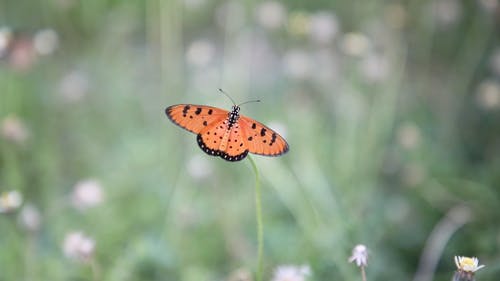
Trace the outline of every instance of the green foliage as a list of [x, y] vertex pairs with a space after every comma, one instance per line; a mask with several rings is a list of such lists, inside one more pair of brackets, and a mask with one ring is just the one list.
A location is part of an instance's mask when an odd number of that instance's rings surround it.
[[[308, 280], [360, 280], [358, 267], [347, 262], [353, 247], [361, 242], [370, 249], [367, 271], [368, 280], [409, 280], [420, 273], [424, 248], [429, 246], [435, 232], [442, 243], [429, 251], [437, 261], [433, 280], [450, 280], [455, 269], [454, 255], [477, 256], [486, 267], [477, 274], [477, 280], [497, 280], [500, 242], [500, 190], [500, 53], [497, 18], [488, 1], [282, 1], [282, 12], [265, 11], [264, 2], [229, 2], [202, 0], [170, 1], [65, 0], [31, 1], [4, 0], [0, 2], [0, 42], [0, 60], [0, 194], [16, 190], [24, 197], [21, 207], [0, 214], [0, 280], [230, 280], [238, 270], [253, 272], [257, 269], [257, 240], [254, 193], [254, 174], [248, 160], [232, 164], [205, 154], [197, 147], [195, 137], [170, 123], [163, 111], [169, 105], [179, 103], [207, 104], [229, 109], [230, 102], [216, 90], [221, 87], [239, 102], [258, 98], [264, 102], [244, 105], [241, 113], [285, 132], [291, 150], [279, 158], [254, 157], [261, 179], [264, 232], [264, 280], [272, 280], [273, 270], [281, 264], [310, 265], [312, 273]], [[88, 259], [73, 259], [64, 252], [64, 239], [76, 230], [95, 241], [95, 250]], [[78, 208], [75, 185], [94, 178], [103, 195], [93, 206]], [[40, 226], [26, 226], [26, 206], [34, 206], [40, 217]], [[463, 221], [447, 232], [439, 232], [441, 222]], [[56, 42], [40, 34], [45, 29], [57, 34]]]

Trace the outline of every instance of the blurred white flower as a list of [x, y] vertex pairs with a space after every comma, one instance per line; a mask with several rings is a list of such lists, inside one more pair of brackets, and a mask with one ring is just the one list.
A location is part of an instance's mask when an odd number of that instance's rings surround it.
[[20, 225], [29, 231], [32, 232], [39, 230], [41, 223], [41, 216], [39, 210], [34, 206], [30, 204], [26, 204], [22, 209], [19, 215], [19, 221]]
[[213, 170], [212, 165], [212, 161], [208, 161], [207, 157], [202, 157], [202, 155], [198, 154], [190, 158], [187, 163], [187, 170], [190, 176], [196, 179], [201, 179], [205, 178], [211, 174], [212, 174]]
[[274, 1], [267, 1], [258, 5], [256, 9], [256, 14], [255, 14], [257, 22], [263, 27], [271, 30], [276, 29], [280, 27], [284, 24], [286, 17], [286, 11], [284, 6], [280, 2]]
[[388, 25], [389, 26], [395, 29], [401, 30], [406, 24], [407, 20], [408, 17], [407, 12], [402, 4], [398, 3], [390, 3], [392, 4], [388, 4], [385, 8], [385, 20]]
[[9, 50], [9, 57], [8, 55], [9, 64], [13, 69], [20, 72], [24, 72], [29, 71], [38, 59], [37, 53], [35, 51], [32, 38], [25, 36], [20, 35], [13, 39], [12, 39]]
[[20, 207], [22, 203], [22, 194], [15, 190], [7, 192], [4, 192], [0, 194], [0, 213], [8, 213], [13, 211]]
[[479, 106], [485, 109], [489, 110], [494, 109], [500, 107], [500, 83], [493, 80], [488, 80], [481, 82], [478, 88], [476, 96], [476, 100]]
[[10, 115], [3, 119], [1, 126], [1, 136], [7, 140], [17, 144], [21, 144], [25, 142], [28, 138], [30, 134], [26, 126], [18, 117], [14, 115]]
[[302, 281], [306, 280], [306, 277], [311, 275], [311, 271], [309, 266], [307, 265], [298, 266], [290, 265], [281, 265], [283, 266], [279, 266], [275, 269], [272, 281]]
[[456, 0], [436, 0], [430, 2], [430, 13], [434, 19], [434, 20], [439, 27], [445, 28], [450, 26], [458, 22], [462, 15], [462, 7], [460, 2]]
[[0, 58], [4, 56], [8, 51], [9, 46], [11, 42], [12, 37], [12, 33], [11, 28], [3, 26], [5, 27], [0, 27]]
[[352, 32], [351, 33], [347, 33], [342, 36], [341, 43], [341, 50], [346, 54], [351, 56], [355, 56], [359, 57], [365, 55], [369, 50], [371, 46], [370, 40], [364, 34]]
[[297, 79], [305, 79], [310, 77], [312, 68], [312, 63], [310, 55], [304, 51], [300, 50], [289, 50], [285, 55], [283, 59], [284, 69], [285, 72], [289, 77]]
[[77, 183], [74, 188], [71, 197], [71, 201], [73, 205], [76, 209], [82, 210], [96, 206], [103, 202], [104, 196], [100, 182], [93, 180], [84, 180]]
[[419, 164], [413, 163], [409, 163], [411, 164], [408, 164], [403, 167], [402, 176], [402, 181], [409, 187], [414, 187], [420, 184], [426, 179], [427, 175], [427, 173], [423, 166]]
[[482, 8], [489, 12], [495, 12], [499, 5], [499, 1], [497, 0], [479, 0], [479, 4], [483, 7]]
[[366, 56], [365, 56], [361, 62], [361, 71], [363, 75], [368, 81], [373, 82], [379, 82], [385, 80], [389, 75], [390, 68], [389, 63], [386, 57], [382, 55], [378, 54], [371, 54]]
[[70, 259], [82, 262], [88, 262], [94, 254], [95, 248], [95, 241], [91, 238], [85, 235], [79, 231], [74, 231], [66, 234], [63, 244], [63, 251], [66, 257]]
[[78, 102], [83, 99], [88, 92], [90, 83], [87, 75], [83, 72], [76, 70], [74, 70], [64, 75], [59, 83], [58, 89], [59, 93], [65, 102], [72, 103]]
[[217, 24], [221, 29], [226, 30], [226, 32], [230, 31], [234, 31], [238, 30], [244, 26], [246, 14], [245, 13], [245, 9], [241, 3], [233, 1], [231, 2], [226, 2], [218, 7], [215, 15], [215, 19]]
[[[338, 81], [340, 77], [340, 66], [339, 59], [337, 53], [332, 52], [330, 48], [323, 48], [315, 51], [313, 60], [315, 64], [314, 70], [315, 68], [314, 75], [311, 77], [317, 82], [326, 84], [330, 88], [334, 85], [339, 85]], [[336, 89], [331, 89], [334, 91]]]
[[353, 248], [351, 257], [349, 257], [348, 261], [352, 263], [353, 262], [359, 267], [365, 267], [367, 266], [368, 254], [368, 250], [366, 246], [362, 244], [358, 244]]
[[58, 35], [54, 30], [50, 29], [45, 29], [37, 32], [34, 36], [34, 42], [33, 42], [35, 50], [41, 55], [49, 55], [53, 53], [57, 48], [59, 45], [59, 39]]
[[500, 77], [500, 48], [497, 48], [493, 53], [490, 62], [491, 68], [497, 77]]
[[484, 265], [479, 265], [479, 260], [475, 257], [471, 257], [473, 258], [462, 256], [455, 256], [454, 258], [456, 266], [459, 271], [469, 272], [473, 273], [480, 269], [484, 267]]
[[200, 39], [195, 41], [190, 44], [187, 51], [186, 56], [187, 61], [192, 65], [199, 67], [203, 67], [209, 64], [213, 60], [215, 53], [215, 48], [212, 43], [204, 39]]
[[251, 272], [246, 269], [242, 268], [241, 268], [231, 273], [227, 280], [228, 281], [253, 281]]
[[339, 30], [339, 24], [337, 19], [335, 15], [331, 13], [325, 12], [320, 12], [313, 14], [310, 18], [310, 23], [309, 32], [312, 39], [317, 42], [323, 44], [330, 43], [334, 38], [337, 34]]
[[205, 0], [183, 0], [184, 5], [188, 8], [193, 9], [195, 9], [203, 6], [207, 1]]
[[412, 123], [406, 123], [402, 125], [397, 129], [397, 140], [401, 147], [405, 149], [410, 150], [415, 149], [420, 144], [421, 138], [421, 134], [420, 130], [418, 126]]
[[301, 11], [298, 11], [291, 13], [288, 19], [288, 32], [293, 35], [296, 36], [300, 36], [305, 35], [309, 32], [311, 23], [311, 20], [309, 14], [305, 12]]

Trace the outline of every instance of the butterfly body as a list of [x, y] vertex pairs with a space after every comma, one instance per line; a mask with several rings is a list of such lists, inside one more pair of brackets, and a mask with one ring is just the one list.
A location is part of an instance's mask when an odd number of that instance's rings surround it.
[[239, 114], [240, 107], [236, 105], [229, 111], [210, 106], [187, 104], [181, 104], [168, 107], [165, 111], [170, 120], [177, 125], [191, 132], [197, 134], [197, 142], [200, 148], [209, 155], [218, 156], [228, 161], [239, 161], [243, 159], [250, 153], [268, 156], [278, 156], [288, 151], [288, 145], [282, 137], [271, 129], [260, 123], [248, 117]]

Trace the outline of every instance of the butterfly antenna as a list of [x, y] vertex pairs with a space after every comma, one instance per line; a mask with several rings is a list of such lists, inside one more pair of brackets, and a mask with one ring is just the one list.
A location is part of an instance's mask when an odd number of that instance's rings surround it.
[[220, 88], [219, 87], [219, 91], [225, 95], [232, 101], [233, 105], [237, 106], [236, 105], [236, 104], [234, 100], [232, 99], [230, 95], [225, 92]]
[[255, 102], [259, 102], [262, 100], [249, 100], [251, 101], [247, 101], [239, 104], [238, 106], [240, 106], [244, 104]]

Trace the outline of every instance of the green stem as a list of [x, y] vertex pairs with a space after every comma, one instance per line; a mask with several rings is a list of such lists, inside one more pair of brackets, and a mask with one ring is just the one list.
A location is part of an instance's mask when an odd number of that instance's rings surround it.
[[256, 209], [257, 231], [258, 251], [257, 256], [258, 254], [257, 266], [256, 281], [262, 281], [263, 259], [263, 227], [262, 210], [261, 195], [260, 182], [259, 173], [256, 165], [254, 161], [250, 155], [247, 156], [251, 164], [255, 174], [255, 199]]

